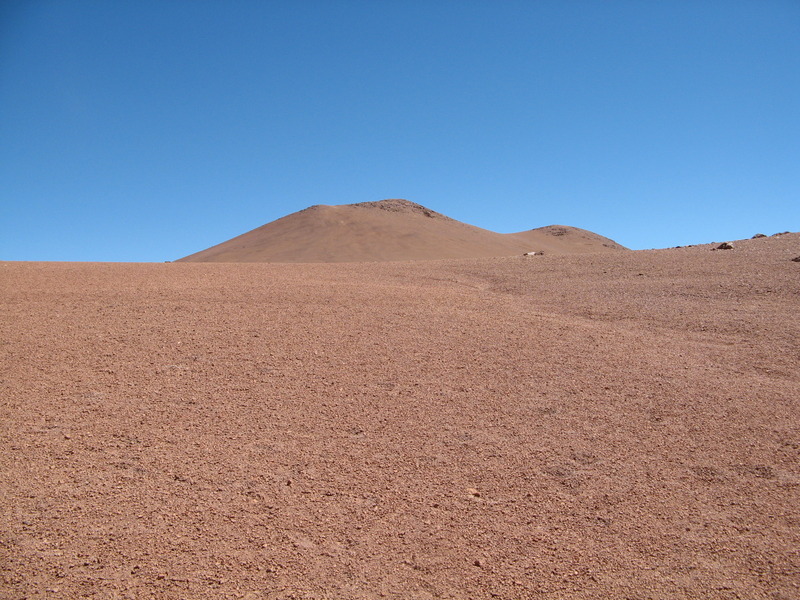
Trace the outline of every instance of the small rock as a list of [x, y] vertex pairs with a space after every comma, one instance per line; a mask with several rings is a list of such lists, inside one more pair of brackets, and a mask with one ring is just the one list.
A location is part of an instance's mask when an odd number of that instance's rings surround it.
[[750, 239], [756, 239], [768, 237], [765, 234], [761, 233], [757, 233]]
[[800, 256], [798, 256], [792, 259], [790, 259], [794, 262], [800, 262]]
[[485, 564], [483, 560], [479, 559], [475, 559], [473, 563], [475, 565], [473, 566], [479, 567], [481, 568], [485, 566]]
[[723, 242], [714, 249], [719, 250], [729, 250], [734, 248], [733, 244], [727, 242]]
[[467, 493], [471, 496], [475, 497], [479, 497], [482, 495], [481, 494], [477, 489], [473, 488], [467, 488]]

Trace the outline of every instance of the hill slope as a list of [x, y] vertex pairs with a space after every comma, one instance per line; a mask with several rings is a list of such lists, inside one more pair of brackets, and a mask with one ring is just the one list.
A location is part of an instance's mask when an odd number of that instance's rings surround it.
[[407, 200], [394, 199], [339, 206], [316, 205], [274, 221], [215, 246], [180, 259], [191, 262], [357, 262], [423, 260], [455, 258], [475, 258], [515, 255], [534, 250], [563, 254], [623, 249], [617, 244], [601, 236], [573, 228], [554, 226], [512, 234], [500, 234], [460, 222]]
[[736, 242], [730, 251], [714, 251], [714, 245], [636, 252], [384, 263], [310, 264], [0, 263], [0, 381], [0, 500], [0, 599], [155, 598], [159, 600], [354, 600], [459, 599], [570, 600], [619, 599], [796, 600], [800, 554], [800, 322], [798, 311], [800, 233]]

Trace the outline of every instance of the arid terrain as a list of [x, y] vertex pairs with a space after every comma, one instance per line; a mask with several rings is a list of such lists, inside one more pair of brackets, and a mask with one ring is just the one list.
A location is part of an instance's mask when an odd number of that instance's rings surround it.
[[475, 599], [710, 599], [791, 600], [800, 598], [800, 266], [800, 233], [735, 242], [733, 250], [713, 250], [713, 245], [664, 250], [371, 263], [297, 264], [182, 262], [168, 264], [0, 263], [0, 599]]

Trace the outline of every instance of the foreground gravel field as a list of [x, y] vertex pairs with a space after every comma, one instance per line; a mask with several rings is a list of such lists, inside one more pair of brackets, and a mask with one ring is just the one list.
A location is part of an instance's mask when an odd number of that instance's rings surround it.
[[738, 242], [728, 251], [703, 247], [605, 254], [369, 264], [146, 264], [0, 263], [0, 600], [86, 598], [179, 599], [514, 599], [679, 598], [792, 600], [800, 597], [800, 267], [800, 234]]

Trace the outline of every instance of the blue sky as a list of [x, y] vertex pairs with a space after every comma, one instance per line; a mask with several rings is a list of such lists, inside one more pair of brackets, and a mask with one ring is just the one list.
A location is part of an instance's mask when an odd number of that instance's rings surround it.
[[505, 233], [557, 223], [587, 228], [636, 249], [727, 240], [800, 228], [800, 3], [795, 0], [477, 1], [464, 0], [264, 1], [6, 1], [0, 4], [0, 260], [161, 261], [179, 258], [311, 205], [407, 198], [470, 224]]

